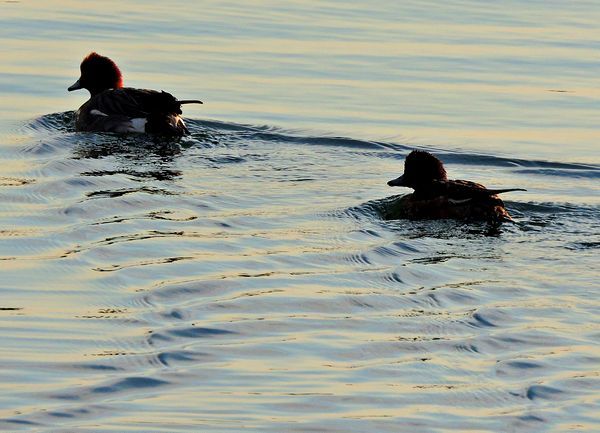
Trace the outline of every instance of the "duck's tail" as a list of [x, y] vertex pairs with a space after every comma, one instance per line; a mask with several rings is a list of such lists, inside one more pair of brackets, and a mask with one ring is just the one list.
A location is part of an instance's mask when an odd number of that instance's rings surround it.
[[177, 100], [177, 102], [179, 105], [188, 104], [203, 104], [203, 102], [199, 100], [193, 100], [189, 99], [191, 100]]
[[494, 195], [503, 193], [507, 192], [518, 191], [527, 191], [526, 189], [520, 188], [511, 188], [509, 189], [486, 189], [486, 193], [490, 195]]

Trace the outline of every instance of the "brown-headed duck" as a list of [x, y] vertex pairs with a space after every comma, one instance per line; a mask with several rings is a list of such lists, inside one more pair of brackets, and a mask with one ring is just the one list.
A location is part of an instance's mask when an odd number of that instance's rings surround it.
[[181, 104], [197, 103], [202, 104], [200, 100], [178, 100], [172, 95], [167, 92], [123, 87], [123, 80], [121, 72], [115, 63], [107, 57], [92, 52], [84, 58], [80, 66], [81, 76], [68, 90], [87, 89], [90, 93], [90, 99], [77, 110], [75, 125], [77, 131], [128, 133], [132, 132], [141, 133], [149, 133], [170, 136], [180, 136], [189, 133], [181, 117]]
[[500, 189], [488, 189], [484, 186], [474, 182], [463, 180], [448, 180], [445, 168], [440, 160], [429, 152], [414, 149], [405, 159], [404, 173], [399, 177], [388, 182], [388, 186], [401, 186], [414, 189], [413, 193], [401, 197], [389, 203], [384, 216], [388, 219], [460, 219], [483, 220], [494, 222], [513, 221], [497, 194], [512, 191], [526, 191], [520, 188]]

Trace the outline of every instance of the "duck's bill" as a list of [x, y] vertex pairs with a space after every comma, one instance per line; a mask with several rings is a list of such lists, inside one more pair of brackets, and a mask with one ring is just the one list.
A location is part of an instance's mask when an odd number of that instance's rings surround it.
[[401, 175], [401, 176], [395, 179], [388, 181], [388, 183], [386, 183], [390, 186], [405, 186], [404, 181], [404, 175]]
[[69, 87], [68, 86], [68, 91], [72, 91], [77, 90], [82, 88], [79, 78], [74, 84]]

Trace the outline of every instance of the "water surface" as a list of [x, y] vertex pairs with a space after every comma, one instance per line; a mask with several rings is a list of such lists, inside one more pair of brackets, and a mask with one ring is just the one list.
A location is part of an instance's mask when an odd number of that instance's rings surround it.
[[[0, 430], [47, 432], [403, 432], [598, 431], [598, 246], [600, 160], [597, 151], [599, 9], [593, 2], [511, 2], [496, 6], [481, 2], [252, 2], [126, 3], [34, 2], [0, 3], [0, 36], [3, 42], [3, 64], [0, 70], [0, 273]], [[72, 114], [88, 95], [65, 90], [78, 77], [78, 62], [92, 49], [115, 58], [123, 70], [127, 85], [168, 89], [181, 98], [201, 97], [206, 105], [186, 108], [191, 135], [178, 142], [73, 132]], [[472, 179], [493, 187], [525, 187], [529, 191], [507, 194], [504, 201], [517, 223], [500, 227], [449, 221], [383, 221], [378, 210], [389, 196], [404, 192], [385, 185], [401, 172], [404, 156], [415, 147], [433, 151], [445, 161], [451, 177]]]

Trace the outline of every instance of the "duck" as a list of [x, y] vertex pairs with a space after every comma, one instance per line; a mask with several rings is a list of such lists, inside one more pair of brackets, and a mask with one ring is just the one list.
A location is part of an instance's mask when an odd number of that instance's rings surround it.
[[114, 61], [95, 52], [91, 52], [83, 60], [80, 65], [81, 76], [74, 84], [68, 87], [68, 91], [83, 89], [89, 90], [90, 98], [75, 112], [75, 131], [96, 132], [129, 133], [144, 133], [175, 137], [179, 137], [190, 134], [181, 116], [182, 112], [181, 106], [185, 104], [202, 104], [201, 100], [179, 100], [169, 93], [162, 91], [124, 87], [122, 73]]
[[389, 201], [384, 210], [384, 219], [409, 219], [413, 220], [440, 219], [481, 220], [496, 223], [513, 221], [498, 194], [515, 191], [527, 191], [521, 188], [495, 189], [489, 189], [478, 183], [465, 180], [449, 180], [442, 161], [429, 152], [421, 150], [412, 150], [406, 158], [404, 164], [404, 174], [386, 183], [390, 186], [412, 188], [414, 192]]

